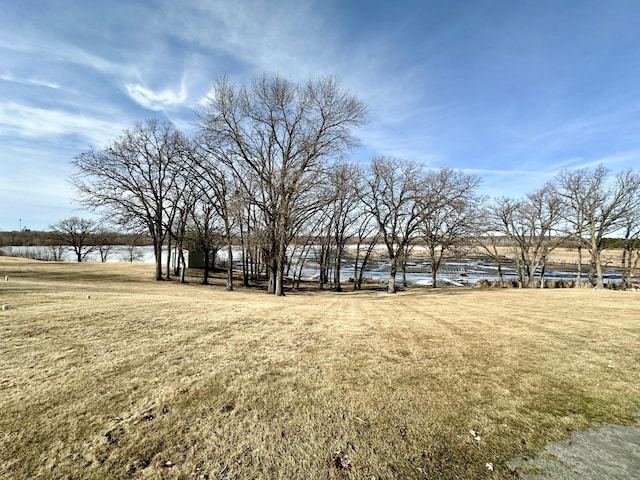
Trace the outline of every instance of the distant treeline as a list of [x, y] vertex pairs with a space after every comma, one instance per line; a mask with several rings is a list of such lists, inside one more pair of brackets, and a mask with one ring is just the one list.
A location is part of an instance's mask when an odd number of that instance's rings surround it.
[[[25, 230], [21, 231], [12, 231], [4, 232], [0, 231], [0, 246], [57, 246], [60, 242], [53, 232], [49, 231], [38, 231]], [[147, 235], [125, 233], [119, 232], [101, 232], [103, 233], [89, 234], [87, 245], [97, 246], [100, 245], [122, 245], [153, 246], [153, 239]], [[622, 239], [612, 237], [603, 239], [603, 245], [605, 249], [612, 249], [623, 248]], [[497, 237], [494, 241], [499, 246], [507, 247], [512, 246], [507, 237]], [[570, 239], [566, 239], [563, 244], [567, 248], [577, 248], [578, 242]], [[292, 243], [303, 243], [311, 241], [306, 237], [301, 237]], [[633, 247], [640, 250], [640, 239], [634, 242]], [[417, 241], [415, 245], [421, 245], [421, 241]]]
[[634, 239], [626, 240], [619, 238], [604, 238], [603, 243], [604, 249], [613, 249], [624, 248], [627, 243], [627, 248], [631, 247], [635, 250], [640, 249], [640, 239]]
[[[59, 245], [60, 241], [52, 231], [38, 231], [24, 230], [18, 231], [0, 232], [0, 247], [5, 246], [55, 246]], [[122, 233], [120, 232], [103, 232], [88, 235], [87, 245], [124, 245], [149, 246], [153, 244], [151, 238], [146, 235]]]

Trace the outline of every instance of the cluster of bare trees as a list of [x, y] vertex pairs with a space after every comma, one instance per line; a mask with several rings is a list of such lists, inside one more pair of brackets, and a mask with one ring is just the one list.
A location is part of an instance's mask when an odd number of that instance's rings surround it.
[[623, 280], [626, 286], [630, 286], [633, 269], [638, 266], [640, 241], [640, 173], [632, 170], [623, 171], [614, 176], [603, 165], [590, 169], [564, 170], [539, 190], [519, 199], [501, 197], [494, 200], [485, 207], [481, 224], [483, 228], [476, 242], [497, 261], [501, 279], [501, 255], [497, 240], [504, 237], [516, 266], [519, 282], [522, 287], [532, 287], [537, 274], [543, 287], [545, 270], [549, 254], [560, 245], [575, 247], [578, 253], [576, 285], [581, 286], [586, 253], [588, 269], [588, 285], [602, 288], [604, 284], [602, 252], [607, 245], [606, 240], [610, 237], [616, 237], [617, 247], [622, 248]]
[[142, 256], [139, 249], [144, 242], [144, 236], [139, 233], [118, 233], [108, 229], [105, 224], [94, 220], [75, 216], [60, 220], [50, 227], [50, 231], [46, 232], [43, 240], [46, 245], [46, 254], [41, 257], [53, 261], [63, 260], [67, 251], [71, 251], [78, 262], [83, 262], [92, 254], [97, 252], [102, 263], [106, 262], [115, 251], [116, 246], [124, 247], [124, 252], [120, 259], [129, 262], [138, 261]]
[[[345, 154], [356, 143], [352, 130], [365, 122], [366, 108], [358, 99], [345, 90], [331, 77], [298, 84], [277, 76], [255, 80], [251, 87], [237, 86], [225, 78], [218, 81], [201, 116], [200, 135], [190, 140], [170, 125], [153, 120], [138, 124], [102, 151], [91, 150], [78, 156], [74, 162], [78, 172], [72, 179], [84, 206], [109, 213], [111, 221], [134, 228], [144, 228], [154, 240], [156, 259], [156, 279], [162, 279], [161, 250], [172, 243], [181, 248], [187, 240], [208, 255], [222, 244], [227, 246], [228, 288], [233, 289], [232, 264], [232, 243], [239, 238], [242, 245], [244, 276], [246, 282], [266, 268], [269, 293], [282, 294], [288, 249], [293, 239], [302, 233], [309, 222], [318, 217], [328, 201], [325, 180], [329, 171], [328, 162]], [[205, 283], [209, 260], [205, 258]], [[165, 275], [171, 275], [168, 264]]]
[[[137, 124], [103, 150], [90, 150], [79, 155], [74, 162], [77, 172], [72, 180], [84, 205], [108, 215], [110, 221], [135, 231], [144, 231], [153, 239], [157, 280], [163, 279], [162, 250], [174, 246], [180, 254], [178, 265], [184, 276], [183, 248], [199, 249], [205, 256], [205, 284], [212, 254], [225, 247], [227, 260], [227, 289], [233, 289], [233, 246], [240, 247], [243, 284], [247, 284], [266, 274], [269, 294], [283, 295], [285, 277], [300, 278], [301, 261], [313, 250], [320, 267], [320, 283], [340, 289], [341, 266], [347, 243], [355, 246], [354, 288], [360, 288], [367, 263], [377, 244], [383, 245], [391, 266], [387, 290], [395, 292], [397, 272], [402, 272], [404, 283], [408, 255], [417, 244], [427, 249], [434, 282], [443, 257], [480, 244], [500, 265], [504, 254], [497, 247], [500, 238], [512, 249], [522, 286], [529, 286], [553, 249], [570, 239], [589, 253], [597, 283], [602, 281], [601, 253], [605, 236], [621, 231], [627, 239], [625, 263], [632, 266], [640, 228], [637, 172], [624, 172], [612, 181], [606, 168], [562, 172], [554, 182], [521, 199], [501, 198], [488, 202], [477, 193], [481, 178], [451, 169], [429, 170], [417, 163], [395, 158], [377, 158], [365, 165], [346, 161], [346, 155], [357, 142], [353, 132], [366, 121], [366, 106], [331, 77], [299, 84], [278, 76], [264, 77], [247, 86], [237, 85], [223, 77], [215, 85], [200, 116], [199, 134], [190, 139], [171, 125], [152, 120]], [[172, 275], [168, 257], [164, 275]]]

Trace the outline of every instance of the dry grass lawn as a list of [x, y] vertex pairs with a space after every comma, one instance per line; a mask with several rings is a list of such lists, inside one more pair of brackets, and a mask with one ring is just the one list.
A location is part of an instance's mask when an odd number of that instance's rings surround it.
[[0, 314], [0, 478], [45, 478], [360, 479], [515, 478], [505, 464], [513, 455], [538, 453], [547, 442], [567, 437], [569, 432], [603, 422], [630, 423], [640, 408], [640, 292], [582, 290], [413, 289], [394, 295], [377, 292], [343, 293], [297, 293], [278, 299], [257, 291], [225, 292], [222, 288], [151, 281], [152, 265], [47, 263], [0, 257], [0, 302], [11, 306]]

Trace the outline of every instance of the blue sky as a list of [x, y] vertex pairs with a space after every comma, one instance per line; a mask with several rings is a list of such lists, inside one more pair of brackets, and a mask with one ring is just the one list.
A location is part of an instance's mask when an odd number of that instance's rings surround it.
[[242, 1], [171, 0], [137, 1], [5, 0], [0, 5], [0, 230], [43, 229], [70, 215], [87, 216], [76, 202], [69, 181], [72, 158], [91, 147], [103, 147], [136, 121], [154, 117], [169, 120], [188, 133], [213, 82], [223, 74], [243, 84], [264, 73], [277, 73], [299, 81], [320, 75], [334, 75], [370, 107], [369, 123], [357, 132], [364, 147], [352, 153], [353, 159], [364, 163], [376, 155], [390, 155], [423, 162], [428, 167], [451, 167], [482, 175], [484, 194], [518, 196], [537, 189], [563, 168], [579, 168], [603, 163], [614, 171], [640, 165], [640, 1], [586, 1], [558, 0], [396, 1], [298, 0]]

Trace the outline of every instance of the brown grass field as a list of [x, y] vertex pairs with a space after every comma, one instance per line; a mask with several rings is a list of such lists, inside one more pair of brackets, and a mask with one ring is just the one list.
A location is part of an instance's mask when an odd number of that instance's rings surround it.
[[542, 450], [545, 444], [602, 422], [630, 424], [640, 407], [640, 292], [582, 290], [485, 290], [474, 288], [412, 289], [393, 295], [372, 291], [354, 293], [306, 292], [275, 298], [258, 291], [225, 292], [222, 287], [152, 281], [151, 265], [50, 263], [0, 257], [0, 302], [10, 307], [0, 313], [0, 478], [335, 479], [435, 479], [518, 478], [505, 464], [517, 454], [531, 455]]

